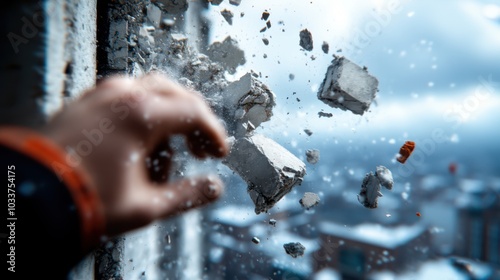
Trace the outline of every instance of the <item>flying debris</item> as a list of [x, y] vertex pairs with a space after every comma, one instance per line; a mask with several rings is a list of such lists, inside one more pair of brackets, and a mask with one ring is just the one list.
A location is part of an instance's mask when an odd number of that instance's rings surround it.
[[230, 10], [225, 9], [221, 11], [221, 14], [227, 22], [231, 25], [232, 25], [232, 20], [234, 15], [233, 14]]
[[356, 114], [363, 115], [369, 108], [376, 95], [378, 84], [378, 80], [372, 76], [365, 70], [344, 57], [336, 57], [328, 68], [324, 79], [320, 87], [317, 95], [319, 100], [334, 108], [339, 108], [343, 110], [348, 110]]
[[329, 118], [333, 117], [333, 114], [332, 113], [318, 112], [318, 116], [319, 118], [324, 117]]
[[283, 245], [284, 248], [286, 253], [294, 258], [296, 258], [303, 255], [306, 248], [299, 242], [293, 243], [293, 242], [291, 243], [287, 243]]
[[322, 51], [326, 54], [330, 53], [329, 52], [329, 45], [325, 40], [322, 45]]
[[314, 193], [310, 192], [306, 192], [303, 196], [299, 201], [302, 207], [306, 208], [308, 210], [313, 207], [319, 204], [320, 199], [318, 195]]
[[381, 192], [381, 185], [388, 189], [388, 190], [392, 190], [393, 185], [394, 181], [393, 182], [392, 172], [384, 166], [377, 166], [375, 175], [372, 171], [368, 173], [364, 177], [360, 192], [358, 196], [358, 201], [365, 207], [373, 209], [378, 207], [378, 198], [384, 196]]
[[409, 157], [412, 153], [415, 147], [415, 143], [412, 141], [406, 141], [404, 145], [400, 148], [399, 154], [397, 158], [397, 161], [403, 164], [404, 164]]
[[303, 30], [299, 32], [301, 33], [299, 34], [300, 38], [299, 45], [304, 49], [308, 51], [312, 51], [313, 49], [313, 40], [311, 32], [306, 29]]
[[316, 164], [319, 160], [320, 158], [320, 154], [319, 150], [313, 149], [309, 149], [305, 151], [307, 161], [312, 164]]

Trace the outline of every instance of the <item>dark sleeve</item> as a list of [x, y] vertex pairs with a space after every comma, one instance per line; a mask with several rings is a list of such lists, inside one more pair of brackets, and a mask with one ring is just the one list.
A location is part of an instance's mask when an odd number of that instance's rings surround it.
[[[88, 240], [97, 237], [89, 235], [89, 226], [91, 232], [96, 233], [96, 223], [103, 222], [98, 219], [86, 219], [82, 217], [94, 215], [96, 206], [88, 196], [88, 189], [78, 184], [84, 181], [75, 169], [65, 164], [63, 160], [65, 154], [36, 134], [28, 133], [28, 139], [11, 130], [8, 137], [0, 132], [0, 166], [3, 170], [4, 178], [4, 204], [2, 222], [5, 226], [0, 232], [0, 245], [1, 253], [2, 273], [7, 275], [1, 279], [66, 279], [69, 271], [91, 249]], [[12, 136], [18, 136], [22, 145], [12, 144]]]

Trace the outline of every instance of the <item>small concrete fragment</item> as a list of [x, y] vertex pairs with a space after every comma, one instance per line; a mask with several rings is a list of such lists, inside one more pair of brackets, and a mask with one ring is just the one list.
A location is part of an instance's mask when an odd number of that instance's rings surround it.
[[304, 132], [309, 136], [310, 136], [314, 133], [309, 129], [304, 129]]
[[377, 166], [376, 169], [376, 175], [381, 185], [385, 187], [386, 189], [391, 190], [392, 190], [393, 185], [394, 181], [393, 179], [392, 172], [384, 166]]
[[231, 25], [232, 25], [232, 20], [234, 16], [234, 14], [229, 10], [225, 9], [221, 11], [221, 14], [227, 22]]
[[363, 115], [369, 108], [376, 95], [378, 84], [378, 80], [372, 76], [365, 70], [344, 57], [336, 57], [328, 68], [325, 78], [320, 86], [317, 97], [322, 101], [332, 107], [344, 110], [349, 110], [355, 114]]
[[271, 27], [271, 22], [269, 19], [266, 23], [267, 28], [270, 29]]
[[265, 45], [269, 45], [269, 40], [266, 38], [262, 38], [262, 40]]
[[381, 188], [380, 183], [377, 177], [371, 172], [365, 175], [361, 188], [360, 194], [358, 196], [358, 201], [364, 206], [368, 208], [372, 208], [373, 209], [378, 207], [378, 198], [383, 196], [381, 192], [380, 193]]
[[329, 45], [325, 40], [322, 45], [322, 51], [326, 54], [330, 53], [329, 52]]
[[217, 6], [221, 4], [223, 1], [224, 0], [208, 0], [208, 2], [209, 2], [213, 5], [217, 5]]
[[306, 192], [303, 196], [299, 201], [302, 207], [306, 208], [308, 210], [313, 207], [319, 204], [320, 199], [318, 195], [314, 193], [310, 192]]
[[236, 67], [237, 67], [246, 63], [244, 53], [239, 47], [237, 41], [228, 36], [224, 40], [223, 42], [215, 42], [208, 47], [207, 54], [212, 61], [219, 62], [230, 74], [234, 74], [236, 71]]
[[262, 14], [261, 18], [262, 20], [267, 21], [270, 15], [271, 14], [267, 11], [264, 11]]
[[319, 118], [324, 117], [330, 118], [334, 116], [333, 115], [332, 113], [318, 112], [318, 116]]
[[275, 226], [277, 221], [276, 219], [270, 219], [269, 222], [270, 225]]
[[319, 150], [313, 149], [309, 149], [305, 151], [307, 161], [312, 164], [316, 164], [319, 160], [320, 158], [320, 154]]
[[260, 243], [260, 239], [256, 237], [253, 237], [252, 240], [253, 243], [258, 244]]
[[152, 0], [151, 2], [155, 4], [161, 9], [166, 12], [170, 14], [180, 14], [185, 12], [188, 8], [188, 1], [186, 0]]
[[232, 5], [239, 6], [241, 4], [241, 0], [229, 0], [229, 3]]
[[247, 182], [249, 194], [255, 205], [255, 210], [256, 214], [266, 212], [270, 209], [285, 195], [291, 191], [294, 186], [301, 183], [306, 172], [305, 164], [283, 147], [274, 141], [259, 134], [240, 138], [235, 141], [230, 150], [229, 154], [223, 162], [225, 164]]
[[299, 242], [293, 243], [293, 242], [291, 243], [287, 243], [283, 245], [284, 248], [286, 253], [294, 258], [296, 258], [303, 255], [306, 248]]
[[269, 120], [273, 114], [272, 110], [275, 105], [276, 96], [268, 87], [254, 77], [251, 73], [247, 73], [238, 80], [232, 83], [226, 88], [222, 94], [223, 114], [228, 121], [227, 126], [229, 133], [238, 136], [246, 136], [246, 129], [243, 125], [250, 122], [254, 128], [259, 126], [261, 123]]
[[312, 51], [313, 49], [313, 41], [311, 32], [306, 29], [305, 29], [301, 31], [300, 32], [300, 38], [299, 45], [304, 49], [308, 51]]

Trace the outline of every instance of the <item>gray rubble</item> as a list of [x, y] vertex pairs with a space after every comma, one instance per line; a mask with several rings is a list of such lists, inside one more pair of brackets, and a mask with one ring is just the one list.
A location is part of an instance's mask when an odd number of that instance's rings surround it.
[[315, 149], [309, 149], [305, 151], [307, 161], [312, 164], [316, 164], [319, 160], [320, 158], [320, 154], [319, 150]]
[[392, 173], [390, 170], [383, 166], [377, 166], [375, 174], [371, 172], [366, 174], [361, 187], [360, 193], [358, 196], [358, 201], [363, 205], [368, 208], [378, 208], [378, 198], [384, 196], [381, 192], [381, 185], [387, 189], [391, 191], [394, 183]]
[[372, 208], [373, 209], [378, 207], [378, 198], [383, 196], [381, 192], [380, 193], [381, 187], [379, 181], [375, 175], [371, 172], [366, 174], [363, 180], [360, 193], [358, 196], [358, 201], [364, 206], [368, 208]]
[[224, 1], [222, 0], [208, 0], [208, 2], [209, 2], [213, 5], [219, 5]]
[[229, 3], [233, 5], [238, 6], [241, 4], [241, 0], [229, 0]]
[[313, 41], [311, 32], [306, 29], [303, 30], [299, 32], [301, 33], [299, 34], [300, 38], [299, 45], [304, 49], [308, 51], [312, 51], [313, 49]]
[[324, 79], [320, 87], [317, 95], [320, 100], [332, 107], [344, 110], [349, 110], [355, 114], [363, 115], [369, 108], [376, 95], [378, 84], [378, 80], [369, 74], [366, 70], [343, 57], [336, 57], [328, 68]]
[[232, 25], [232, 20], [234, 16], [234, 14], [229, 10], [225, 9], [221, 11], [221, 14], [227, 22], [231, 25]]
[[250, 122], [253, 127], [258, 127], [261, 123], [269, 120], [273, 114], [272, 110], [275, 105], [276, 96], [269, 88], [257, 79], [251, 73], [247, 73], [238, 80], [232, 83], [222, 92], [223, 114], [227, 121], [227, 128], [230, 134], [237, 136], [245, 136], [247, 129], [243, 124]]
[[303, 196], [299, 201], [302, 207], [306, 208], [308, 210], [313, 207], [319, 204], [320, 199], [318, 195], [314, 193], [310, 192], [306, 192]]
[[208, 47], [207, 54], [211, 60], [217, 62], [221, 63], [221, 65], [225, 67], [229, 74], [234, 74], [236, 71], [236, 67], [237, 67], [246, 63], [244, 53], [239, 47], [237, 41], [228, 36], [224, 40], [223, 42], [215, 42]]
[[151, 0], [151, 1], [164, 11], [170, 14], [177, 14], [184, 13], [188, 8], [188, 1], [186, 0]]
[[309, 136], [310, 136], [314, 133], [309, 129], [304, 129], [304, 132]]
[[229, 154], [223, 162], [225, 164], [247, 182], [249, 194], [255, 205], [255, 213], [267, 212], [270, 209], [286, 194], [290, 192], [294, 186], [301, 183], [306, 172], [305, 164], [283, 147], [274, 141], [262, 135], [256, 134], [240, 138], [235, 140], [232, 146]]
[[393, 185], [394, 181], [393, 179], [392, 172], [384, 166], [377, 166], [376, 169], [376, 175], [379, 181], [382, 186], [389, 190], [392, 190]]
[[287, 243], [283, 245], [284, 248], [286, 253], [294, 258], [296, 258], [300, 256], [303, 256], [304, 253], [306, 248], [299, 242], [293, 243], [292, 241], [291, 243]]
[[334, 116], [333, 115], [332, 113], [318, 112], [318, 116], [319, 118], [324, 117], [330, 118]]
[[322, 45], [322, 51], [326, 54], [330, 53], [329, 52], [329, 45], [325, 40]]
[[270, 225], [275, 226], [277, 221], [276, 219], [270, 219], [269, 222]]

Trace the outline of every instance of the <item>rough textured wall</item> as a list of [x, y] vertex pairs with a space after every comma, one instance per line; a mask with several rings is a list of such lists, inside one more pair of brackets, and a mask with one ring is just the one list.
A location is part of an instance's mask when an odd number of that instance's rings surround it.
[[[10, 124], [38, 128], [44, 124], [51, 115], [63, 106], [66, 98], [76, 97], [85, 89], [95, 85], [96, 69], [96, 0], [49, 0], [43, 1], [27, 0], [25, 1], [8, 1], [2, 4], [0, 11], [2, 22], [0, 28], [3, 38], [0, 42], [0, 125]], [[72, 272], [72, 279], [93, 279], [93, 256], [89, 256]]]
[[85, 1], [81, 0], [64, 1], [60, 0], [10, 2], [4, 5], [1, 12], [4, 23], [0, 27], [8, 40], [2, 40], [0, 49], [2, 57], [2, 66], [0, 74], [0, 83], [2, 87], [0, 98], [0, 124], [13, 124], [27, 126], [36, 128], [43, 124], [49, 116], [61, 108], [64, 103], [64, 97], [72, 97], [78, 94], [95, 83], [95, 44], [96, 0]]

